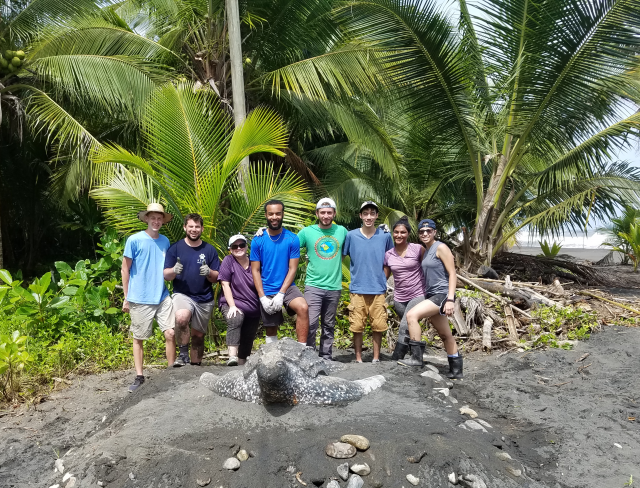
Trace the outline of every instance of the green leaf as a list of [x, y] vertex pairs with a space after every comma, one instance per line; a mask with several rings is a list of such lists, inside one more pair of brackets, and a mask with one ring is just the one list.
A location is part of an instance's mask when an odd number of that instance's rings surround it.
[[58, 271], [58, 272], [63, 273], [69, 276], [73, 273], [73, 270], [69, 264], [65, 262], [59, 261], [55, 261], [55, 266]]
[[73, 286], [69, 286], [62, 289], [62, 293], [68, 296], [72, 296], [76, 295], [78, 291], [78, 287]]
[[70, 296], [63, 296], [61, 297], [56, 297], [51, 300], [47, 306], [54, 309], [60, 308], [64, 306], [65, 304], [69, 302], [70, 298]]
[[109, 307], [104, 313], [112, 315], [118, 313], [119, 311], [118, 309], [114, 307]]
[[4, 269], [0, 269], [0, 279], [6, 283], [7, 285], [11, 285], [13, 280], [11, 275], [8, 271]]

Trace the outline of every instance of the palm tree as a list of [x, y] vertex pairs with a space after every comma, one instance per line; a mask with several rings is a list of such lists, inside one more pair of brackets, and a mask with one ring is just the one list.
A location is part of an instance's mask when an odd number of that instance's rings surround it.
[[171, 65], [178, 66], [183, 62], [171, 50], [132, 31], [106, 2], [95, 0], [3, 0], [0, 4], [0, 53], [5, 59], [0, 59], [0, 122], [15, 135], [22, 136], [22, 122], [25, 121], [32, 135], [43, 133], [54, 149], [61, 168], [55, 180], [64, 199], [91, 185], [91, 167], [87, 164], [87, 155], [101, 141], [130, 135], [129, 129], [140, 115], [143, 104], [155, 87], [171, 79]]
[[234, 129], [232, 118], [223, 110], [217, 96], [212, 90], [198, 89], [191, 82], [177, 85], [170, 84], [156, 89], [145, 106], [141, 123], [142, 151], [135, 154], [116, 144], [103, 145], [96, 150], [93, 160], [101, 169], [102, 184], [91, 190], [91, 195], [104, 210], [106, 220], [120, 232], [129, 233], [145, 227], [135, 217], [149, 202], [160, 201], [176, 216], [163, 232], [174, 242], [183, 236], [182, 221], [186, 214], [196, 212], [204, 217], [203, 239], [215, 246], [220, 253], [226, 252], [228, 236], [239, 233], [250, 234], [264, 224], [263, 205], [272, 198], [283, 200], [286, 206], [285, 225], [298, 228], [313, 207], [307, 201], [309, 194], [304, 182], [290, 173], [279, 174], [268, 164], [254, 164], [245, 180], [246, 200], [239, 188], [236, 176], [241, 159], [251, 154], [270, 153], [281, 155], [286, 146], [287, 134], [281, 119], [268, 109], [258, 108], [249, 114], [244, 124]]
[[625, 207], [621, 216], [617, 218], [611, 219], [611, 223], [607, 227], [602, 227], [596, 230], [607, 235], [607, 241], [600, 245], [610, 247], [614, 250], [605, 258], [608, 261], [612, 256], [613, 252], [617, 251], [622, 254], [622, 264], [629, 264], [630, 256], [633, 250], [629, 242], [625, 239], [624, 235], [634, 235], [630, 227], [640, 223], [640, 210], [630, 207]]
[[[433, 0], [351, 0], [335, 6], [332, 18], [342, 34], [325, 53], [272, 70], [264, 80], [283, 99], [299, 105], [349, 106], [354, 104], [375, 109], [384, 97], [387, 120], [399, 120], [384, 132], [403, 164], [393, 173], [374, 156], [371, 175], [382, 174], [392, 191], [406, 193], [406, 177], [422, 168], [442, 180], [437, 197], [439, 210], [450, 214], [449, 221], [466, 226], [467, 265], [480, 261], [489, 262], [523, 226], [544, 235], [584, 229], [589, 218], [605, 219], [614, 215], [617, 207], [640, 200], [640, 172], [624, 163], [606, 163], [612, 151], [628, 146], [640, 130], [640, 113], [630, 113], [629, 107], [640, 101], [637, 86], [640, 44], [640, 0], [509, 0], [480, 0], [476, 6], [482, 14], [472, 18], [465, 0], [459, 0], [460, 17], [457, 22]], [[345, 133], [358, 133], [362, 121], [333, 118]], [[374, 137], [372, 145], [379, 145], [380, 137]], [[359, 175], [356, 183], [367, 184]]]

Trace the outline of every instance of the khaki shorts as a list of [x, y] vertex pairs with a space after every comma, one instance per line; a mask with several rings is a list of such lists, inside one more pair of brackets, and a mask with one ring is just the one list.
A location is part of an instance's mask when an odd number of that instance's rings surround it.
[[155, 318], [161, 331], [165, 331], [174, 328], [175, 322], [175, 316], [171, 297], [167, 296], [159, 305], [154, 305], [130, 303], [130, 312], [131, 322], [130, 331], [132, 332], [134, 339], [143, 340], [151, 338], [154, 317]]
[[[273, 314], [267, 313], [263, 308], [261, 303], [260, 307], [261, 317], [262, 318], [264, 327], [272, 327], [281, 325], [285, 320], [281, 309]], [[292, 284], [286, 291], [283, 303], [288, 315], [290, 316], [294, 315], [293, 310], [289, 308], [290, 303], [297, 298], [305, 298], [295, 284]], [[267, 295], [267, 298], [272, 298], [276, 295]]]
[[172, 298], [174, 311], [187, 310], [191, 313], [190, 324], [191, 328], [206, 334], [208, 330], [208, 326], [214, 307], [215, 302], [213, 300], [209, 302], [196, 302], [188, 296], [180, 293], [175, 293]]
[[357, 294], [350, 293], [350, 303], [348, 307], [349, 313], [350, 330], [355, 333], [363, 333], [365, 328], [365, 323], [368, 316], [371, 320], [371, 328], [373, 332], [383, 332], [387, 330], [387, 313], [385, 305], [385, 295]]

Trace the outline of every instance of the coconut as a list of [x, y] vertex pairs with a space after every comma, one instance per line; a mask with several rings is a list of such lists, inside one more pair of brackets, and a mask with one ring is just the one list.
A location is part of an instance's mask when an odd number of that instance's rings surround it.
[[0, 67], [5, 68], [7, 68], [8, 64], [9, 64], [8, 61], [3, 58], [0, 58]]
[[21, 66], [22, 62], [18, 57], [14, 57], [11, 61], [11, 64], [16, 67], [16, 68]]
[[20, 50], [15, 52], [15, 56], [22, 60], [25, 58], [25, 54], [24, 51]]
[[5, 53], [5, 58], [8, 60], [12, 59], [14, 56], [15, 55], [13, 51], [9, 50], [6, 50]]
[[8, 67], [9, 72], [14, 73], [17, 71], [17, 68], [11, 64], [9, 64]]

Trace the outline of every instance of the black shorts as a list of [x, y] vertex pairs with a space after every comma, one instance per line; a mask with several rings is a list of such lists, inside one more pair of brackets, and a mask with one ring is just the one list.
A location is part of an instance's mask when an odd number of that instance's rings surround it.
[[[281, 325], [285, 320], [281, 309], [273, 314], [268, 314], [260, 304], [260, 312], [264, 327], [272, 327]], [[303, 295], [295, 284], [292, 284], [287, 290], [283, 301], [289, 315], [294, 315], [294, 312], [289, 308], [289, 304], [296, 298], [304, 298]], [[272, 298], [276, 295], [267, 295], [267, 298]]]
[[446, 293], [439, 293], [437, 294], [428, 295], [427, 294], [426, 299], [439, 306], [440, 314], [441, 315], [445, 315], [444, 308], [447, 298], [448, 294]]

